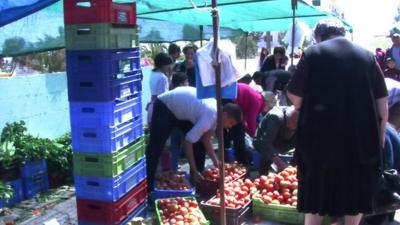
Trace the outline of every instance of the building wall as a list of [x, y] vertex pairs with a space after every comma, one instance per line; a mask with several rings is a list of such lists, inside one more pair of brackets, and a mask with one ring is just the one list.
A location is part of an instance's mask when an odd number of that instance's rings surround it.
[[70, 130], [69, 119], [69, 110], [67, 96], [67, 85], [66, 74], [65, 73], [42, 74], [23, 76], [17, 76], [9, 78], [0, 78], [0, 88], [1, 92], [0, 97], [0, 130], [4, 127], [7, 122], [13, 122], [22, 120], [26, 122], [29, 133], [43, 137], [54, 138], [59, 137]]
[[[70, 131], [69, 106], [68, 102], [67, 81], [66, 72], [59, 73], [30, 75], [28, 76], [17, 76], [9, 78], [0, 78], [0, 132], [7, 122], [11, 122], [25, 120], [29, 133], [43, 137], [52, 138], [58, 137]], [[144, 81], [143, 79], [143, 94], [142, 98], [143, 104], [144, 108], [150, 99], [149, 88], [149, 78], [151, 71], [151, 67], [143, 68]], [[147, 118], [147, 112], [143, 110], [144, 117]], [[147, 123], [145, 118], [144, 122]]]

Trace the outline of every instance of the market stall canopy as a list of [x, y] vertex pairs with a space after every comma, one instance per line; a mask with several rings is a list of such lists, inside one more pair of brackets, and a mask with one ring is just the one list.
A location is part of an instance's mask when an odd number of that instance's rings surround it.
[[[286, 30], [291, 22], [292, 14], [291, 1], [287, 0], [218, 0], [218, 7], [220, 18], [219, 22], [221, 27], [236, 29], [240, 29], [247, 32], [254, 32], [275, 31]], [[210, 18], [211, 0], [171, 0], [165, 1], [143, 0], [137, 0], [138, 17], [145, 19], [154, 19], [186, 24], [199, 25], [212, 25], [212, 21]], [[312, 27], [321, 19], [331, 18], [335, 17], [333, 14], [322, 11], [300, 0], [296, 10], [296, 18], [301, 21]], [[348, 29], [351, 30], [351, 26], [344, 21]]]
[[[58, 0], [6, 0], [0, 2], [0, 56], [12, 56], [57, 49], [64, 48], [65, 44], [63, 12], [63, 1]], [[212, 31], [210, 13], [210, 0], [137, 0], [137, 9], [140, 41], [146, 43], [153, 42], [194, 41], [200, 39], [200, 25], [203, 25], [203, 37], [206, 41], [212, 37]], [[286, 30], [290, 23], [291, 9], [289, 0], [219, 0], [219, 7], [221, 18], [221, 39], [241, 35], [245, 31], [271, 31]], [[332, 15], [321, 11], [300, 1], [297, 10], [298, 19], [312, 26], [320, 19], [332, 17]], [[132, 2], [132, 0], [113, 0], [117, 2]], [[197, 5], [197, 9], [192, 8]]]

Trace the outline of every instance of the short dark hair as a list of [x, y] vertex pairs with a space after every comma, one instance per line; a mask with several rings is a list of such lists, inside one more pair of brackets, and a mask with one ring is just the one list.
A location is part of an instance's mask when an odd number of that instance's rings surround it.
[[177, 72], [173, 73], [171, 81], [172, 83], [173, 88], [175, 88], [181, 86], [184, 82], [188, 80], [188, 76], [185, 73], [181, 72]]
[[275, 47], [273, 51], [273, 54], [275, 54], [279, 53], [283, 55], [287, 54], [286, 53], [285, 47], [279, 46], [280, 47]]
[[253, 80], [260, 79], [264, 76], [266, 75], [264, 73], [260, 71], [256, 71], [253, 75], [253, 77], [252, 75]]
[[175, 43], [171, 43], [168, 48], [168, 54], [171, 55], [172, 55], [178, 52], [180, 53], [181, 52], [181, 48], [176, 44]]
[[389, 122], [390, 122], [393, 123], [391, 122], [398, 120], [396, 121], [400, 120], [400, 102], [395, 103], [393, 106], [392, 105], [389, 109]]
[[252, 76], [250, 74], [246, 74], [246, 75], [239, 79], [238, 82], [241, 83], [250, 84], [252, 80]]
[[238, 123], [242, 122], [242, 112], [239, 106], [239, 105], [232, 103], [226, 103], [222, 108], [224, 112], [228, 114], [228, 116], [235, 120]]
[[194, 52], [196, 52], [198, 48], [196, 45], [192, 44], [190, 44], [186, 45], [183, 49], [183, 53], [186, 54], [189, 49], [193, 49]]
[[340, 36], [345, 36], [346, 33], [345, 28], [342, 22], [336, 19], [326, 19], [328, 20], [323, 20], [319, 22], [316, 26], [314, 30], [314, 36], [316, 37], [320, 37], [322, 42], [326, 40], [333, 35]]
[[161, 68], [162, 66], [167, 65], [173, 64], [173, 60], [172, 59], [168, 54], [161, 52], [156, 55], [154, 59], [155, 69]]

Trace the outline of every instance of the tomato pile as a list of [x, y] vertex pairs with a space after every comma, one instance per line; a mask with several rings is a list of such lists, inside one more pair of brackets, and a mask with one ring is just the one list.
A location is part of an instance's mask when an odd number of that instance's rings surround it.
[[290, 166], [278, 174], [273, 174], [271, 173], [267, 176], [262, 176], [254, 181], [255, 186], [260, 190], [254, 197], [260, 199], [266, 204], [274, 204], [292, 206], [297, 206], [297, 191], [298, 183], [296, 175], [297, 175], [297, 169]]
[[[226, 183], [224, 191], [225, 195], [225, 206], [229, 208], [241, 208], [247, 204], [251, 199], [251, 194], [256, 193], [257, 189], [255, 185], [251, 180], [247, 179], [246, 178], [243, 182], [243, 178], [238, 180], [230, 183]], [[220, 196], [221, 196], [219, 191], [218, 189], [216, 196], [208, 201], [207, 203], [211, 205], [215, 205], [219, 206], [220, 204]]]
[[202, 214], [195, 199], [187, 199], [179, 197], [175, 198], [167, 199], [162, 199], [158, 201], [157, 207], [158, 207], [161, 219], [162, 225], [202, 225], [207, 224], [207, 221]]
[[185, 174], [174, 174], [171, 172], [167, 172], [160, 175], [157, 175], [155, 179], [156, 181], [156, 188], [163, 190], [189, 190], [190, 186], [187, 180], [186, 179]]
[[[224, 165], [225, 173], [225, 182], [230, 182], [238, 179], [242, 177], [247, 171], [245, 167], [241, 165], [236, 162], [235, 162], [231, 164], [226, 164]], [[209, 181], [218, 182], [219, 176], [219, 169], [217, 168], [211, 168], [206, 170], [202, 172], [202, 174], [205, 179]]]

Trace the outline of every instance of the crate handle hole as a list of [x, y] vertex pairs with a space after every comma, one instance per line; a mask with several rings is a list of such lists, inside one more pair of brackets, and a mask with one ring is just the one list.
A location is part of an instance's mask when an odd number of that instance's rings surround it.
[[85, 133], [84, 132], [83, 137], [88, 138], [96, 138], [97, 137], [96, 133]]
[[94, 86], [93, 82], [80, 82], [79, 86], [82, 87], [93, 87]]
[[98, 162], [99, 160], [97, 158], [91, 157], [85, 157], [85, 161], [88, 162]]
[[90, 204], [89, 203], [88, 208], [95, 210], [97, 210], [101, 209], [101, 207], [97, 205], [94, 205]]
[[87, 185], [92, 186], [99, 186], [101, 185], [97, 182], [93, 181], [89, 181], [88, 180]]
[[92, 6], [90, 1], [78, 1], [77, 3], [76, 1], [76, 6], [79, 7], [86, 8], [90, 8]]
[[91, 28], [81, 28], [77, 30], [77, 34], [80, 35], [87, 35], [91, 33]]
[[95, 111], [95, 109], [94, 108], [84, 107], [84, 109], [83, 107], [81, 111], [84, 113], [94, 113]]
[[93, 58], [90, 56], [78, 56], [78, 60], [81, 61], [89, 61]]

